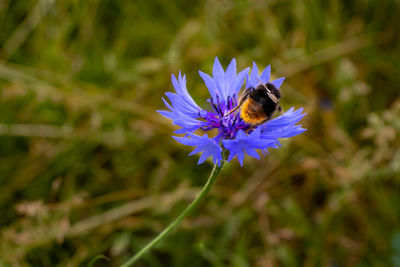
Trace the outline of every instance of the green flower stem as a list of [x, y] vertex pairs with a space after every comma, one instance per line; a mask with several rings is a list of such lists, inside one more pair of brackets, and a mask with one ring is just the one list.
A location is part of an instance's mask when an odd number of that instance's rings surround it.
[[135, 262], [139, 259], [151, 249], [169, 233], [177, 226], [181, 223], [181, 221], [191, 213], [206, 196], [211, 189], [216, 180], [220, 173], [224, 164], [224, 160], [221, 161], [221, 167], [215, 164], [213, 169], [209, 177], [207, 182], [199, 194], [181, 214], [159, 234], [136, 254], [123, 264], [122, 263], [121, 267], [125, 267], [129, 266]]

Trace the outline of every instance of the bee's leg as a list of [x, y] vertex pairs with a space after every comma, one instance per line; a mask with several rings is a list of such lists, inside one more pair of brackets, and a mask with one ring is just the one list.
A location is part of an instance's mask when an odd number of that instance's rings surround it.
[[239, 99], [239, 101], [238, 105], [227, 114], [228, 115], [232, 113], [238, 109], [240, 108], [243, 103], [247, 98], [252, 90], [253, 89], [255, 88], [251, 87], [246, 89], [245, 90], [242, 94]]
[[278, 110], [283, 116], [284, 112], [284, 111], [282, 107], [281, 106], [281, 105], [278, 106]]
[[231, 114], [232, 113], [237, 110], [240, 106], [240, 104], [238, 104], [234, 109], [230, 110], [228, 114], [227, 115]]

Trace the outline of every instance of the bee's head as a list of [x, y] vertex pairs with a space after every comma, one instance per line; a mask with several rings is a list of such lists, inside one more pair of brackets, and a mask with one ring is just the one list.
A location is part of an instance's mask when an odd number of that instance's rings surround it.
[[281, 99], [281, 94], [279, 90], [271, 83], [267, 83], [266, 86], [268, 95], [274, 103], [279, 103], [280, 97]]
[[275, 103], [278, 104], [281, 97], [280, 91], [271, 83], [269, 83], [263, 84], [260, 80], [260, 85], [257, 87], [263, 87], [267, 92], [268, 97]]

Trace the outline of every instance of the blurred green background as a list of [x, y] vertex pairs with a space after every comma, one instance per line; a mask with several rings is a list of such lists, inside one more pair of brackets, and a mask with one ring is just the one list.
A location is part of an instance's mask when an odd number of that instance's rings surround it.
[[203, 185], [212, 167], [210, 162], [197, 166], [198, 156], [187, 156], [191, 149], [170, 138], [175, 128], [155, 111], [165, 108], [161, 100], [164, 93], [172, 90], [170, 74], [187, 73], [188, 89], [198, 103], [206, 103], [208, 92], [197, 71], [211, 72], [214, 59], [217, 55], [225, 68], [234, 56], [240, 69], [250, 66], [254, 60], [261, 69], [270, 63], [274, 77], [287, 77], [282, 87], [284, 109], [304, 107], [308, 114], [301, 122], [308, 131], [282, 143], [283, 147], [258, 160], [247, 157], [243, 168], [234, 160], [226, 166], [211, 193], [196, 212], [184, 221], [183, 225], [136, 265], [139, 266], [400, 266], [400, 26], [400, 1], [379, 0], [330, 1], [262, 0], [212, 1], [155, 1], [0, 0], [0, 266], [86, 266], [99, 253], [108, 258], [97, 261], [94, 266], [118, 266], [158, 233], [182, 211]]

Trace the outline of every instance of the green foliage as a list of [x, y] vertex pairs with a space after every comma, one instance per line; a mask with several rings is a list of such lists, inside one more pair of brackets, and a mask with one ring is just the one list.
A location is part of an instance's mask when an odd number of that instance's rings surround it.
[[235, 161], [227, 165], [208, 198], [194, 214], [136, 266], [400, 266], [400, 211], [397, 205], [400, 201], [400, 48], [400, 1], [316, 1], [279, 0], [275, 1], [102, 1], [4, 0], [0, 5], [0, 266], [88, 266], [118, 266], [159, 232], [182, 211], [204, 183], [211, 169], [209, 162], [197, 167], [196, 156], [187, 157], [190, 149], [179, 144], [170, 137], [174, 130], [169, 122], [154, 111], [165, 108], [160, 98], [171, 89], [170, 74], [181, 70], [188, 75], [188, 88], [199, 104], [205, 102], [208, 92], [197, 73], [199, 69], [210, 73], [215, 55], [225, 65], [235, 56], [241, 69], [250, 65], [254, 59], [260, 67], [271, 64], [273, 75], [288, 77], [282, 87], [284, 108], [304, 106], [308, 114], [304, 120], [305, 133], [282, 143], [283, 147], [260, 160], [247, 157], [243, 168]]

